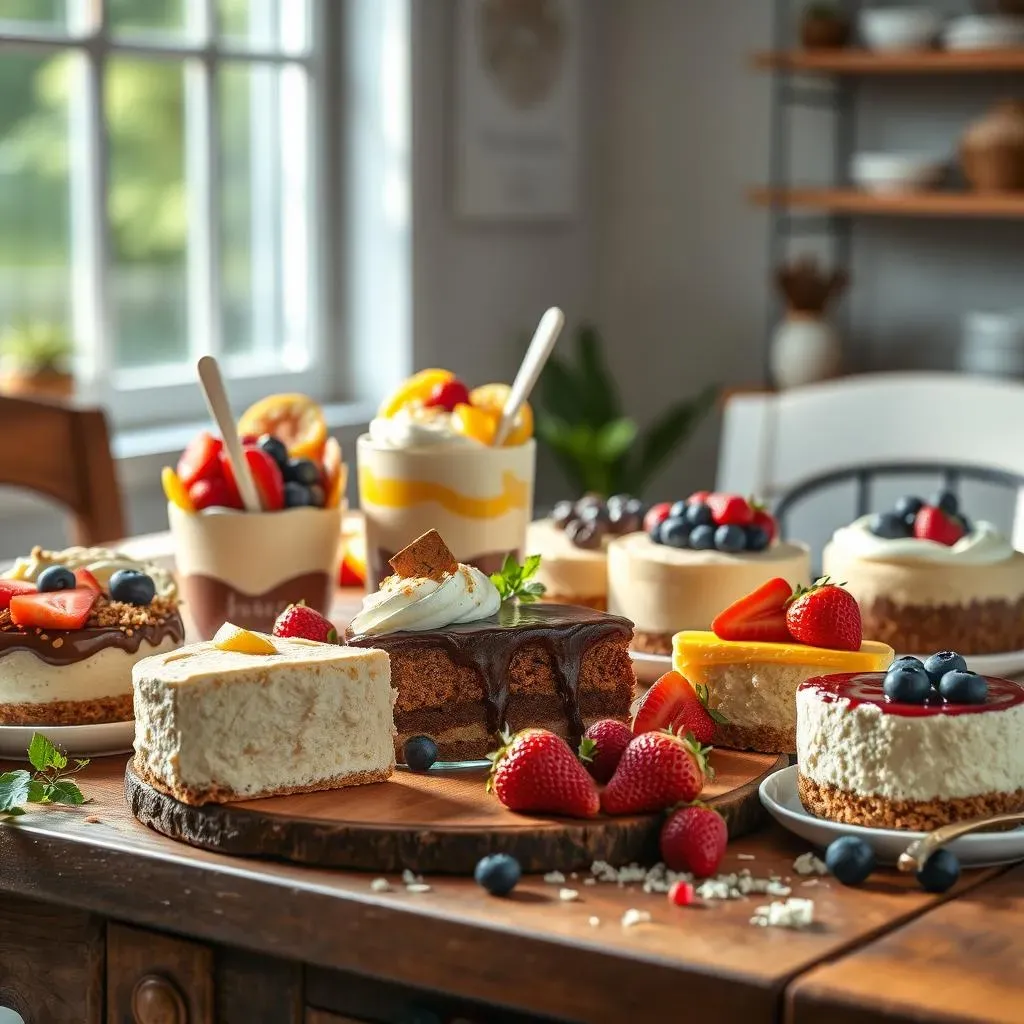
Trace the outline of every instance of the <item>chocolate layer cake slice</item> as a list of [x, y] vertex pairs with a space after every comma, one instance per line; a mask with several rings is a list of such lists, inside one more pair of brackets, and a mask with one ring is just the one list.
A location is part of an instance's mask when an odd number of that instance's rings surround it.
[[[489, 579], [477, 570], [443, 558], [423, 563], [396, 556], [392, 564], [400, 572], [382, 583], [381, 592], [371, 596], [352, 626], [367, 630], [349, 635], [349, 645], [382, 649], [390, 655], [393, 687], [398, 691], [395, 712], [397, 751], [410, 736], [425, 734], [436, 740], [442, 761], [478, 760], [496, 747], [500, 731], [539, 725], [577, 742], [588, 724], [603, 717], [627, 719], [636, 681], [628, 651], [633, 625], [628, 619], [581, 607], [501, 601]], [[442, 607], [456, 609], [460, 620], [436, 626]], [[474, 619], [469, 604], [489, 614]]]

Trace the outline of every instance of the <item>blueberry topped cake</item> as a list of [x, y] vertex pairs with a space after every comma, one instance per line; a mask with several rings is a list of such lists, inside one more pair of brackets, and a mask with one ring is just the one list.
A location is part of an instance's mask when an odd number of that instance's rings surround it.
[[174, 581], [168, 572], [108, 549], [75, 547], [57, 553], [36, 548], [0, 579], [0, 725], [76, 725], [132, 720], [132, 666], [147, 655], [172, 651], [183, 643], [184, 633]]
[[969, 656], [1024, 650], [1024, 554], [1015, 551], [1009, 539], [991, 523], [966, 518], [954, 493], [941, 492], [927, 502], [916, 496], [902, 497], [892, 509], [860, 518], [836, 531], [823, 553], [823, 571], [845, 582], [860, 604], [865, 630], [902, 652], [924, 652], [948, 645]]

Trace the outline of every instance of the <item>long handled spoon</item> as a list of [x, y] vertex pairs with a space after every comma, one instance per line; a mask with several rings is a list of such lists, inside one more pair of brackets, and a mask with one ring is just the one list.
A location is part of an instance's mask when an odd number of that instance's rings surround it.
[[550, 307], [542, 317], [512, 385], [493, 439], [493, 446], [502, 446], [511, 431], [520, 408], [527, 399], [538, 379], [564, 325], [564, 313], [557, 307]]
[[237, 428], [231, 412], [219, 366], [215, 358], [205, 354], [198, 360], [197, 369], [201, 388], [209, 410], [222, 436], [228, 458], [231, 464], [243, 503], [247, 512], [259, 512], [263, 510], [256, 486], [238, 438]]
[[955, 839], [968, 834], [1001, 825], [1024, 824], [1024, 812], [1000, 814], [956, 823], [938, 828], [925, 836], [912, 842], [907, 849], [898, 859], [898, 869], [907, 872], [920, 870], [926, 862], [936, 851]]

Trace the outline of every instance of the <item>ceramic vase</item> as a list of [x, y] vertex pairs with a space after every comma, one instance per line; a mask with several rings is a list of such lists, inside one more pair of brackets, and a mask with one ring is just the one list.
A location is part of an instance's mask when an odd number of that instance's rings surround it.
[[828, 379], [837, 375], [841, 365], [841, 343], [834, 329], [825, 319], [808, 314], [790, 311], [778, 325], [773, 333], [770, 350], [770, 367], [776, 386], [782, 389], [797, 387]]

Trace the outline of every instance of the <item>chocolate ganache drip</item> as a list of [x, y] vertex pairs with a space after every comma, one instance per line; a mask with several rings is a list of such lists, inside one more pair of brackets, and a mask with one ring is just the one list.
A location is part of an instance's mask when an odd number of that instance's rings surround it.
[[12, 630], [0, 632], [0, 658], [13, 651], [28, 651], [44, 662], [54, 666], [66, 666], [83, 660], [106, 648], [117, 648], [134, 655], [145, 641], [154, 647], [170, 638], [177, 646], [183, 642], [185, 629], [179, 614], [172, 614], [158, 623], [134, 627], [129, 631], [122, 627], [99, 627], [70, 630], [50, 630], [29, 632]]

